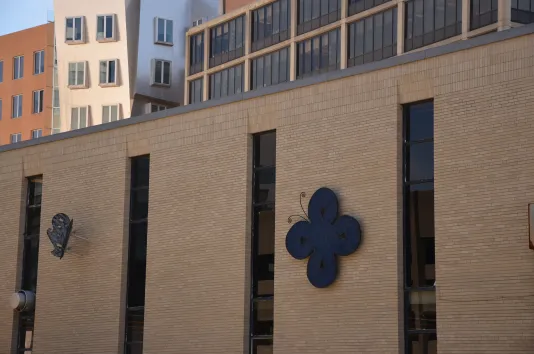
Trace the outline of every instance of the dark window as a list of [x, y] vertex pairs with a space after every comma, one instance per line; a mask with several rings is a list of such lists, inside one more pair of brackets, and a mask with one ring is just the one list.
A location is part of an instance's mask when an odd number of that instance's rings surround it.
[[423, 102], [404, 106], [403, 157], [404, 218], [403, 227], [404, 238], [405, 310], [405, 341], [407, 354], [426, 353], [432, 354], [437, 352], [436, 322], [435, 267], [434, 192], [433, 102]]
[[406, 3], [405, 52], [415, 49], [461, 34], [462, 28], [462, 0], [411, 0]]
[[325, 34], [320, 35], [304, 41], [297, 43], [297, 77], [298, 79], [330, 71], [339, 69], [340, 61], [340, 42], [339, 40], [340, 32], [338, 28]]
[[[492, 24], [497, 22], [498, 18], [498, 0], [471, 0], [470, 6], [470, 28], [472, 30]], [[449, 0], [444, 0], [447, 2]]]
[[349, 16], [359, 13], [372, 8], [380, 5], [389, 1], [391, 0], [349, 0], [348, 8]]
[[243, 64], [242, 64], [229, 68], [228, 68], [210, 75], [209, 79], [210, 83], [210, 88], [209, 99], [216, 99], [237, 94], [242, 92], [243, 84]]
[[256, 10], [252, 11], [252, 44], [251, 48], [252, 52], [259, 50], [286, 40], [289, 38], [290, 24], [290, 0], [279, 0]]
[[[42, 176], [28, 178], [25, 223], [25, 231], [23, 239], [23, 247], [22, 268], [21, 289], [36, 293], [38, 264], [40, 224], [42, 193]], [[33, 333], [35, 312], [33, 311], [20, 313], [18, 317], [18, 333], [17, 348], [18, 352], [31, 351], [33, 344]]]
[[337, 21], [341, 18], [341, 0], [298, 0], [298, 19], [297, 34], [299, 35], [313, 30]]
[[274, 85], [288, 81], [289, 63], [288, 59], [289, 48], [284, 48], [280, 50], [255, 59], [252, 62], [251, 90], [272, 85]]
[[191, 104], [195, 103], [202, 102], [203, 92], [203, 78], [199, 78], [199, 79], [192, 81], [190, 81], [189, 86], [189, 103]]
[[388, 10], [350, 24], [349, 27], [349, 39], [348, 62], [349, 67], [366, 63], [380, 60], [397, 55], [397, 40], [396, 36], [397, 16], [397, 8]]
[[209, 66], [212, 67], [222, 64], [240, 57], [244, 55], [244, 48], [245, 18], [244, 15], [224, 23], [210, 29], [211, 37]]
[[125, 347], [124, 354], [142, 353], [143, 341], [144, 316], [146, 273], [147, 237], [149, 181], [150, 160], [149, 155], [132, 158], [131, 162], [130, 211], [128, 257], [127, 294], [126, 313]]
[[189, 76], [197, 73], [203, 71], [204, 59], [204, 33], [200, 33], [190, 37], [190, 69]]
[[525, 24], [534, 23], [534, 0], [511, 0], [511, 18], [512, 22], [515, 22]]
[[250, 319], [251, 354], [259, 353], [272, 352], [273, 344], [274, 285], [275, 214], [275, 177], [276, 155], [276, 132], [271, 132], [253, 135], [253, 202], [252, 258], [252, 300], [250, 306], [251, 314]]

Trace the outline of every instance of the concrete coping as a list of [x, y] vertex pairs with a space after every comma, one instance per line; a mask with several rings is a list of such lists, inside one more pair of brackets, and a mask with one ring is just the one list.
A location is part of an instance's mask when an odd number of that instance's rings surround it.
[[392, 67], [469, 49], [527, 35], [534, 33], [534, 23], [498, 32], [495, 32], [469, 39], [455, 42], [415, 52], [410, 52], [383, 60], [326, 73], [306, 78], [242, 93], [215, 100], [210, 100], [194, 104], [173, 108], [166, 110], [129, 118], [76, 130], [56, 134], [6, 145], [0, 146], [0, 152], [4, 152], [27, 147], [86, 135], [173, 116], [246, 100], [330, 81]]

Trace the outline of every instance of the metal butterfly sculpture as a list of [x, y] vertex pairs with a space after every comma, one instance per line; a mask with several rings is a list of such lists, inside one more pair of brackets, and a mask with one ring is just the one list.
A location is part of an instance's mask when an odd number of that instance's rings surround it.
[[47, 233], [50, 240], [54, 247], [54, 249], [50, 252], [56, 257], [62, 259], [67, 248], [67, 246], [72, 229], [73, 223], [73, 219], [71, 220], [66, 214], [60, 213], [55, 215], [52, 219], [52, 227], [47, 230]]
[[[300, 260], [310, 257], [307, 266], [307, 276], [310, 283], [314, 286], [320, 288], [327, 287], [335, 281], [338, 271], [337, 256], [346, 256], [352, 254], [359, 246], [361, 242], [361, 231], [359, 222], [351, 216], [343, 215], [338, 218], [338, 200], [336, 195], [331, 189], [323, 187], [317, 190], [310, 199], [308, 206], [308, 215], [304, 212], [308, 218], [302, 217], [303, 221], [299, 221], [291, 227], [286, 236], [286, 248], [290, 255]], [[301, 192], [301, 199], [306, 195]], [[290, 216], [288, 222], [292, 221]]]

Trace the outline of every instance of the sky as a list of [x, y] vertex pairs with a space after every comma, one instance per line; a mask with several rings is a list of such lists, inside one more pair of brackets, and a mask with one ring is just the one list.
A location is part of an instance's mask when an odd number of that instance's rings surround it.
[[53, 0], [0, 0], [0, 35], [3, 35], [43, 24], [47, 22], [47, 19], [53, 19]]

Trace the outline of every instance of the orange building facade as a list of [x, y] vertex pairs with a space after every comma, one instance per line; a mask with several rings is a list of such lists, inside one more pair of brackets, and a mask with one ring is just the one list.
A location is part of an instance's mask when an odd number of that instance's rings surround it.
[[222, 0], [223, 4], [223, 10], [224, 14], [231, 12], [235, 10], [251, 3], [256, 2], [256, 0]]
[[36, 138], [51, 134], [53, 71], [54, 29], [53, 22], [6, 35], [0, 37], [0, 145]]

